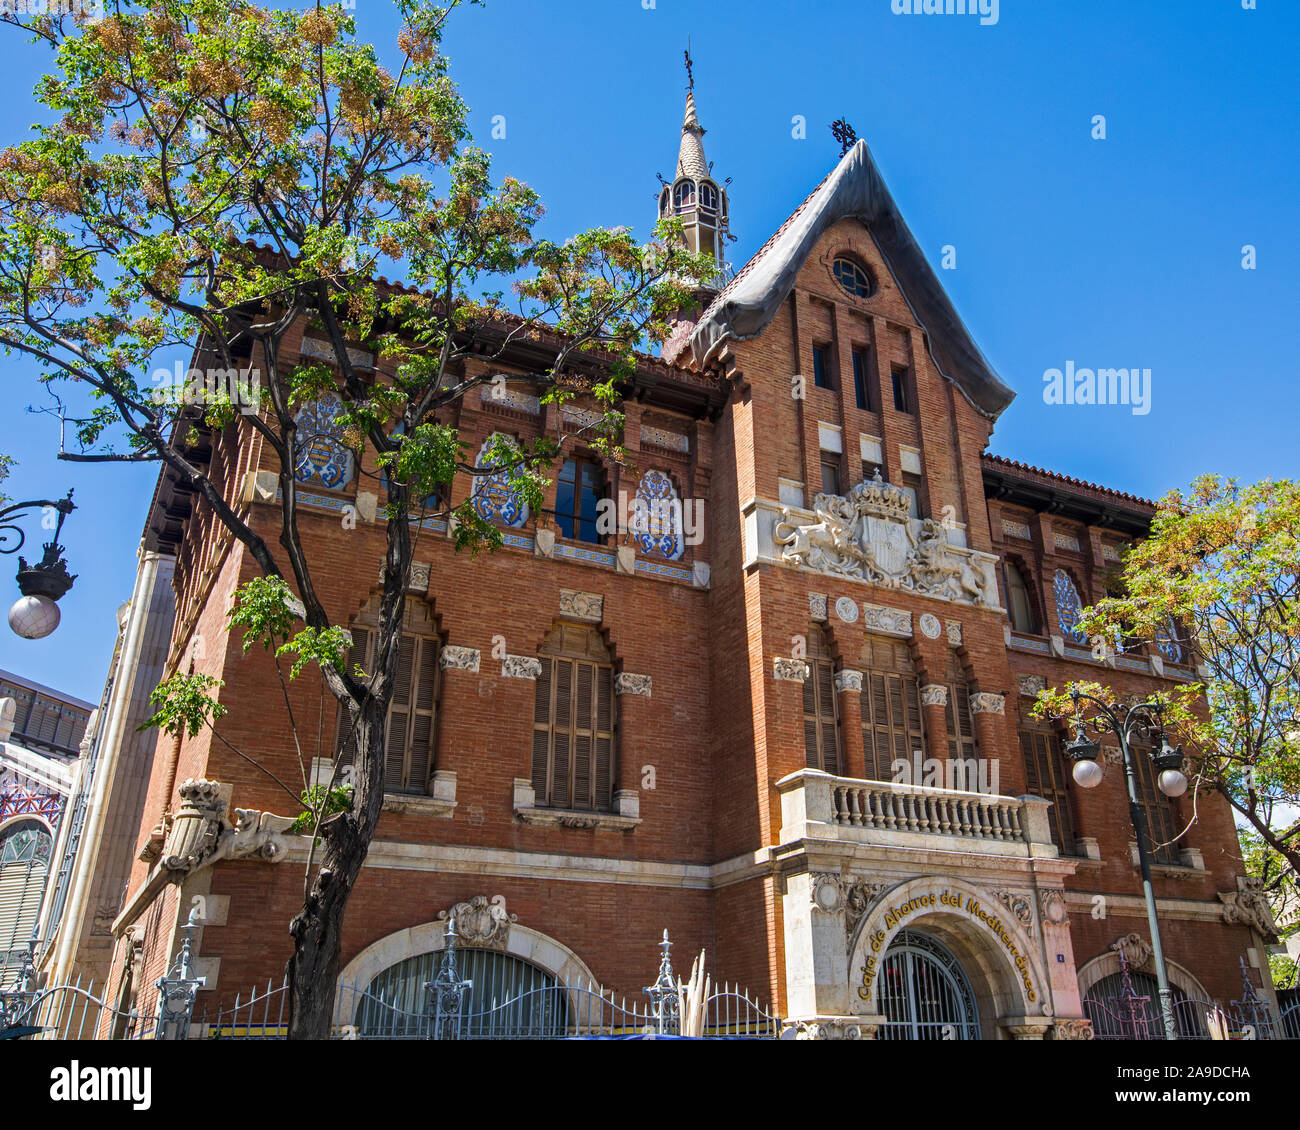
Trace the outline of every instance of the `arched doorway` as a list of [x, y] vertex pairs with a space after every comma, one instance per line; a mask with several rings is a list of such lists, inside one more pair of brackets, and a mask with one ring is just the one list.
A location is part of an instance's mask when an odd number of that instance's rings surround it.
[[878, 998], [880, 1011], [887, 1019], [879, 1030], [878, 1038], [889, 1040], [978, 1040], [980, 1036], [979, 1015], [974, 993], [965, 971], [950, 950], [931, 935], [917, 930], [903, 930], [896, 935], [889, 946], [882, 964]]

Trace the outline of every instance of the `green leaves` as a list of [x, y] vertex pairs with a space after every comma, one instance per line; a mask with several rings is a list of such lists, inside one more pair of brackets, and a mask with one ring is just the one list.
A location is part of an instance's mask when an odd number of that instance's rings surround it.
[[212, 725], [227, 712], [227, 708], [219, 703], [209, 692], [224, 685], [223, 681], [207, 675], [178, 673], [157, 686], [150, 694], [150, 702], [158, 709], [137, 729], [142, 730], [155, 727], [170, 735], [194, 738], [207, 726]]
[[325, 785], [317, 785], [304, 790], [300, 796], [305, 809], [289, 827], [288, 831], [293, 834], [313, 834], [322, 822], [330, 816], [339, 813], [350, 811], [353, 797], [353, 789], [351, 785], [344, 785], [331, 788]]

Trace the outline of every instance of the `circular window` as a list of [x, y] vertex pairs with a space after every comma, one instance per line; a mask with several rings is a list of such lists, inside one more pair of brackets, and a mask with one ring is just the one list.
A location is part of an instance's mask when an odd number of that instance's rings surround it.
[[872, 279], [867, 269], [853, 259], [842, 256], [833, 261], [832, 272], [839, 283], [849, 294], [862, 298], [869, 297], [873, 290]]

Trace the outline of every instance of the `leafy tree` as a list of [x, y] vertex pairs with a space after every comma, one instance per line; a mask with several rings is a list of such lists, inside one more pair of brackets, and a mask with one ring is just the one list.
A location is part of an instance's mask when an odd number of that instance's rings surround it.
[[[549, 401], [586, 393], [604, 409], [592, 442], [617, 458], [620, 389], [634, 367], [636, 348], [667, 335], [668, 320], [715, 264], [685, 251], [678, 223], [661, 223], [650, 246], [641, 246], [626, 229], [588, 231], [558, 245], [536, 234], [543, 209], [535, 191], [509, 176], [493, 184], [488, 154], [470, 145], [464, 105], [449, 75], [442, 35], [459, 0], [395, 0], [403, 18], [396, 70], [386, 68], [340, 6], [276, 11], [238, 0], [117, 0], [100, 18], [6, 15], [52, 48], [54, 65], [34, 93], [54, 119], [0, 155], [0, 346], [27, 357], [58, 396], [74, 443], [61, 458], [97, 462], [159, 461], [192, 490], [255, 559], [267, 582], [240, 593], [237, 611], [247, 647], [258, 641], [292, 663], [288, 680], [314, 670], [343, 707], [358, 749], [351, 798], [340, 798], [336, 785], [285, 789], [306, 802], [320, 857], [291, 930], [291, 1035], [322, 1037], [331, 1015], [344, 911], [378, 821], [383, 797], [383, 729], [396, 677], [397, 647], [412, 556], [411, 511], [457, 476], [476, 473], [445, 411], [487, 378], [464, 376], [467, 356], [498, 356], [516, 342], [542, 342], [551, 352], [539, 380]], [[338, 421], [359, 448], [371, 450], [388, 479], [388, 518], [374, 671], [347, 670], [344, 632], [328, 620], [301, 537], [295, 468], [310, 437], [299, 434], [298, 411], [327, 393], [340, 398]], [[279, 466], [278, 549], [241, 517], [231, 491], [194, 456], [193, 440], [204, 430], [257, 438]], [[178, 396], [146, 378], [162, 353], [191, 347], [243, 384]], [[536, 506], [562, 438], [552, 437], [498, 453], [512, 485]], [[164, 688], [156, 722], [171, 727], [211, 726], [219, 739], [219, 713], [201, 702], [220, 688], [181, 680]], [[452, 512], [458, 549], [494, 548], [501, 536], [466, 503]], [[300, 363], [282, 348], [286, 335], [306, 322], [330, 342], [332, 362]], [[374, 378], [355, 365], [349, 344], [371, 351], [378, 361]], [[376, 278], [385, 269], [407, 281], [399, 288]]]
[[[1097, 641], [1132, 637], [1199, 666], [1204, 681], [1163, 693], [1166, 729], [1185, 745], [1193, 789], [1221, 794], [1255, 837], [1246, 859], [1272, 892], [1293, 891], [1300, 871], [1300, 599], [1300, 483], [1268, 480], [1247, 487], [1209, 474], [1161, 500], [1149, 536], [1125, 554], [1118, 593], [1086, 610], [1080, 625]], [[1069, 715], [1069, 699], [1057, 690], [1039, 696], [1043, 713]]]

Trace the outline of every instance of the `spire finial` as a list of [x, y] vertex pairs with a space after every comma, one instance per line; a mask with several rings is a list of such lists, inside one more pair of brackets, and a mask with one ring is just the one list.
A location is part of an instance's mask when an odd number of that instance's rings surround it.
[[841, 157], [843, 157], [856, 142], [857, 138], [856, 130], [844, 119], [842, 118], [835, 121], [830, 127], [834, 137], [841, 144]]
[[690, 52], [689, 37], [688, 39], [688, 45], [685, 51], [685, 65], [688, 77], [688, 90], [693, 91], [694, 84], [693, 75], [693, 61]]

